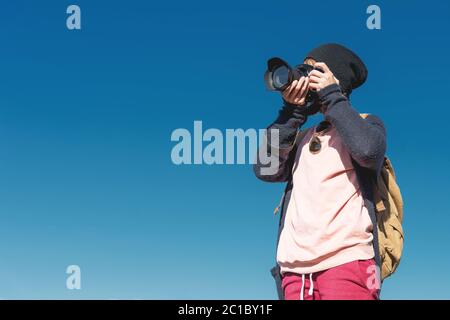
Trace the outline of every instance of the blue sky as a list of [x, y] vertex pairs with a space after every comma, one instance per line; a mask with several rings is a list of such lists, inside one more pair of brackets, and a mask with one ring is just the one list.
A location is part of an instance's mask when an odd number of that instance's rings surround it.
[[[208, 165], [174, 166], [171, 161], [171, 132], [178, 127], [192, 130], [194, 120], [202, 120], [204, 128], [264, 128], [276, 117], [281, 97], [264, 89], [262, 78], [267, 58], [280, 55], [294, 64], [311, 48], [326, 42], [339, 42], [354, 49], [365, 61], [369, 70], [368, 82], [351, 96], [357, 111], [375, 113], [383, 119], [388, 131], [388, 154], [394, 164], [405, 201], [405, 254], [397, 273], [384, 284], [382, 296], [386, 299], [450, 299], [449, 204], [450, 157], [447, 120], [450, 115], [447, 98], [450, 48], [448, 41], [450, 6], [446, 1], [330, 1], [313, 2], [301, 1], [137, 1], [26, 1], [2, 2], [0, 16], [0, 298], [117, 299], [276, 299], [276, 291], [269, 270], [273, 266], [278, 218], [271, 214], [281, 195], [283, 184], [265, 184], [254, 178], [250, 165]], [[82, 7], [82, 31], [68, 31], [65, 25], [66, 7], [72, 3]], [[365, 28], [367, 6], [378, 3], [382, 13], [382, 29], [372, 31]], [[81, 267], [82, 290], [67, 290], [65, 268], [73, 263]], [[316, 115], [309, 124], [320, 120]]]

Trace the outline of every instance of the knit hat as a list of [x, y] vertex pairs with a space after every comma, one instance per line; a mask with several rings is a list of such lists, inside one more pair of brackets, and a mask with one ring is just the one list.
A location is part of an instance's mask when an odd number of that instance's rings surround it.
[[325, 44], [314, 49], [307, 54], [306, 58], [311, 58], [318, 62], [324, 62], [330, 69], [338, 80], [339, 80], [342, 91], [348, 95], [352, 92], [352, 90], [362, 85], [365, 81], [368, 75], [368, 71], [365, 65], [359, 57], [355, 53], [341, 45], [337, 44]]

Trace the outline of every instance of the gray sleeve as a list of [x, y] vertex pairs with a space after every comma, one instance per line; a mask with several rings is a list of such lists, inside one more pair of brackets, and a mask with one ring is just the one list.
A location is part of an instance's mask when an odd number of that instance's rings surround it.
[[351, 105], [347, 97], [342, 94], [338, 85], [334, 84], [327, 87], [319, 91], [319, 98], [323, 105], [325, 118], [333, 124], [338, 132], [352, 157], [360, 166], [374, 170], [378, 172], [381, 168], [386, 150], [386, 131], [383, 122], [376, 115], [370, 115], [364, 120], [355, 109]]
[[[297, 139], [299, 128], [307, 121], [307, 116], [300, 112], [300, 108], [286, 103], [279, 112], [278, 118], [267, 128], [266, 141], [263, 141], [258, 151], [253, 169], [255, 174], [258, 179], [268, 182], [284, 182], [288, 180], [295, 156]], [[265, 164], [262, 160], [262, 155], [265, 158], [271, 158], [277, 160]], [[278, 133], [277, 139], [273, 139], [274, 130]]]

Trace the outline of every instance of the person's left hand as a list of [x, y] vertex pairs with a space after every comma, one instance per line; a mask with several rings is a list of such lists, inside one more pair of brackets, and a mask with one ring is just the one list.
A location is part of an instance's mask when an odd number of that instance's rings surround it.
[[324, 72], [320, 72], [319, 70], [313, 70], [309, 75], [310, 80], [309, 87], [317, 91], [319, 91], [332, 84], [338, 84], [339, 86], [339, 80], [335, 78], [335, 77], [326, 64], [321, 62], [314, 63], [314, 67], [318, 67], [322, 69]]

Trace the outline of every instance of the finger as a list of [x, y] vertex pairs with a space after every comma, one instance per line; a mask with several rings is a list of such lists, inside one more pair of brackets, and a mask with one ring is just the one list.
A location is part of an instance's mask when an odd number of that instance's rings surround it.
[[297, 84], [296, 89], [298, 93], [301, 93], [304, 86], [305, 86], [306, 80], [308, 78], [303, 77], [302, 76], [300, 80]]
[[303, 105], [305, 101], [305, 98], [297, 98], [295, 102], [296, 105]]
[[286, 99], [287, 99], [290, 88], [290, 86], [288, 86], [285, 90], [284, 88], [283, 94], [283, 98]]
[[339, 86], [340, 82], [335, 76], [334, 76], [333, 75], [334, 79]]
[[314, 70], [310, 72], [309, 75], [309, 76], [324, 77], [325, 75], [324, 73], [319, 71], [320, 70]]
[[310, 83], [309, 86], [311, 89], [315, 89], [316, 90], [320, 88], [320, 84], [318, 83]]
[[291, 85], [291, 87], [288, 93], [287, 94], [286, 100], [287, 99], [289, 101], [293, 100], [294, 96], [295, 98], [296, 92], [296, 86], [297, 82], [293, 82]]
[[307, 78], [306, 78], [302, 87], [300, 91], [300, 96], [302, 97], [306, 96], [306, 92], [307, 93], [310, 81], [309, 77]]
[[294, 98], [295, 104], [299, 104], [300, 100], [301, 102], [303, 98], [304, 98], [302, 94], [300, 93]]
[[289, 96], [290, 99], [294, 100], [299, 93], [300, 89], [304, 82], [305, 78], [303, 76], [295, 85], [293, 90], [291, 92]]
[[309, 78], [305, 78], [304, 84], [303, 85], [300, 89], [300, 91], [298, 94], [295, 99], [295, 103], [300, 105], [304, 104], [309, 88], [309, 84], [310, 82]]
[[310, 76], [309, 79], [310, 79], [310, 83], [318, 83], [322, 81], [322, 78], [315, 76]]
[[314, 67], [319, 67], [323, 69], [326, 73], [331, 72], [327, 65], [325, 63], [321, 62], [316, 62], [314, 65]]
[[293, 90], [295, 89], [296, 81], [295, 79], [283, 92], [283, 97], [286, 99], [288, 99], [292, 91]]
[[293, 88], [292, 87], [292, 82], [283, 92], [283, 96], [287, 97], [287, 95], [288, 97]]

